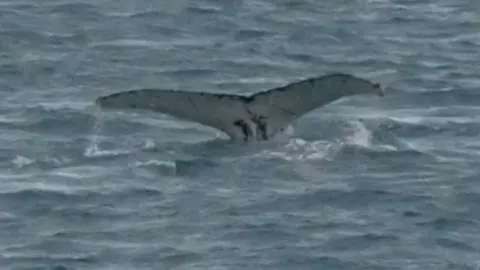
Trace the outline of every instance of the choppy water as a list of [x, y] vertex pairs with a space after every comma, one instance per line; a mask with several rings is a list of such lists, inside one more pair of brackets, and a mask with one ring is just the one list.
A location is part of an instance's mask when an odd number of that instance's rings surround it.
[[[147, 1], [5, 0], [0, 3], [0, 263], [1, 269], [423, 269], [480, 269], [480, 105], [480, 2], [475, 0], [293, 1], [278, 0], [236, 1]], [[156, 114], [122, 112], [102, 113], [92, 105], [97, 96], [117, 91], [146, 87], [237, 93], [248, 93], [339, 70], [377, 80], [388, 87], [385, 98], [351, 98], [318, 110], [300, 119], [294, 126], [293, 134], [285, 141], [245, 147], [226, 144], [215, 130]]]

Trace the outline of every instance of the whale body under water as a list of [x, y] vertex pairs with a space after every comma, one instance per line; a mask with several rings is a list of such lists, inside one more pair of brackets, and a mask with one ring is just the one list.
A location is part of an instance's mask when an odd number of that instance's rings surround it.
[[203, 92], [192, 92], [175, 90], [143, 89], [121, 92], [99, 97], [95, 102], [103, 109], [135, 109], [153, 111], [172, 116], [177, 118], [195, 122], [217, 129], [227, 134], [232, 140], [255, 141], [266, 141], [272, 139], [290, 125], [296, 119], [314, 110], [344, 97], [356, 95], [373, 95], [384, 96], [384, 91], [380, 84], [350, 75], [338, 73], [306, 79], [268, 90], [247, 95], [224, 94]]

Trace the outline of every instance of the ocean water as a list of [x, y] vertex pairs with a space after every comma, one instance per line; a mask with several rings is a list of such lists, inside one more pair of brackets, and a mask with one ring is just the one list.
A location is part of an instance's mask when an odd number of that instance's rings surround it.
[[[0, 269], [394, 269], [480, 269], [480, 2], [475, 0], [367, 0], [363, 1], [265, 0], [88, 1], [72, 0], [2, 0], [0, 6]], [[353, 97], [323, 107], [297, 120], [285, 140], [253, 145], [228, 144], [224, 135], [204, 126], [154, 113], [136, 112], [102, 112], [92, 104], [99, 95], [146, 87], [244, 94], [260, 91], [308, 77], [334, 72], [346, 72], [381, 82], [387, 91], [384, 97]]]

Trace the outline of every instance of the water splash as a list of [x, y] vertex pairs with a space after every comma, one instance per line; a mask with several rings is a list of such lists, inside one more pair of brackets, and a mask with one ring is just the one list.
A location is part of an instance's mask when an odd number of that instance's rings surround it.
[[86, 157], [99, 157], [106, 156], [125, 155], [130, 153], [130, 150], [102, 150], [99, 148], [100, 138], [101, 136], [99, 135], [103, 127], [104, 122], [103, 119], [103, 113], [99, 107], [96, 113], [95, 121], [92, 128], [92, 133], [90, 137], [89, 136], [89, 141], [88, 145], [85, 150], [84, 155]]
[[357, 120], [356, 121], [352, 121], [348, 123], [351, 128], [352, 134], [346, 137], [346, 143], [349, 144], [357, 145], [362, 147], [369, 148], [372, 146], [372, 134], [365, 126], [361, 121]]
[[89, 157], [98, 155], [99, 152], [101, 152], [98, 148], [98, 140], [99, 136], [98, 135], [100, 132], [102, 128], [103, 124], [103, 112], [97, 108], [98, 112], [99, 113], [96, 113], [97, 117], [95, 118], [95, 122], [92, 129], [92, 134], [89, 139], [89, 143], [85, 150], [84, 155], [85, 156]]
[[100, 149], [101, 140], [102, 136], [100, 135], [102, 130], [104, 126], [104, 118], [103, 111], [99, 108], [97, 106], [94, 112], [95, 118], [92, 128], [92, 131], [88, 141], [87, 147], [85, 148], [84, 155], [86, 157], [103, 157], [110, 156], [129, 155], [133, 153], [137, 150], [152, 150], [156, 148], [155, 142], [151, 140], [147, 140], [143, 141], [141, 145], [137, 145], [129, 147], [126, 149], [112, 149], [108, 150]]
[[263, 159], [267, 158], [282, 159], [287, 161], [302, 160], [315, 160], [328, 159], [331, 153], [334, 148], [334, 143], [327, 141], [323, 140], [311, 141], [307, 141], [300, 138], [292, 138], [285, 144], [278, 145], [273, 149], [266, 149], [252, 156], [254, 158], [259, 158]]

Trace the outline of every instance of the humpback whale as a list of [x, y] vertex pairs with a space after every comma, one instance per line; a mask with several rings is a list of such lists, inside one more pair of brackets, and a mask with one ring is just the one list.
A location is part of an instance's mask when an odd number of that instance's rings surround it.
[[350, 75], [339, 73], [305, 79], [282, 86], [249, 95], [242, 95], [199, 92], [191, 92], [176, 90], [146, 89], [131, 90], [112, 94], [98, 98], [95, 103], [104, 109], [136, 109], [153, 111], [212, 127], [225, 133], [233, 140], [254, 141], [266, 141], [271, 139], [277, 134], [281, 132], [295, 120], [304, 115], [318, 108], [344, 97], [362, 94], [384, 96], [384, 91], [380, 84]]

